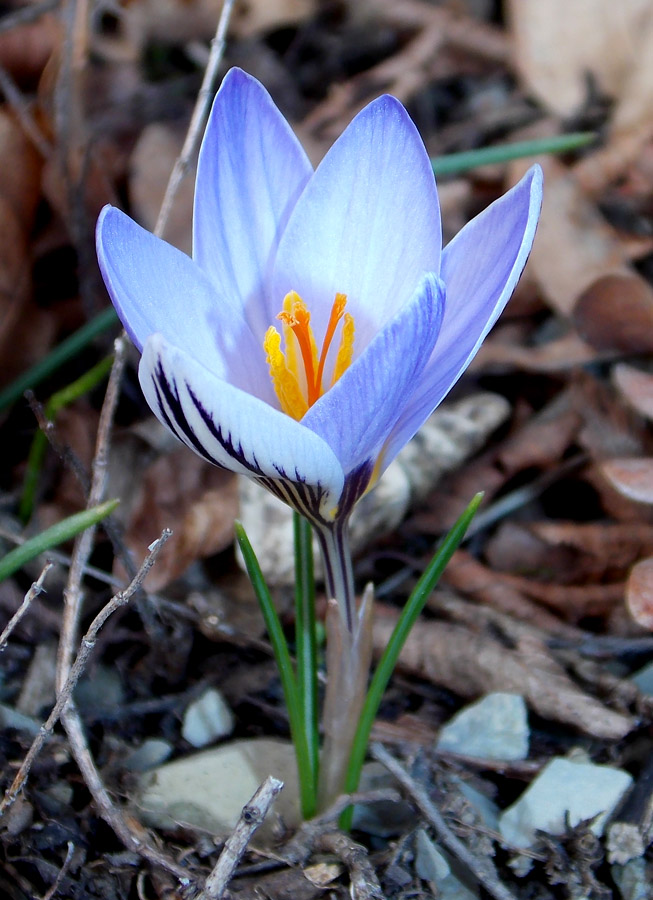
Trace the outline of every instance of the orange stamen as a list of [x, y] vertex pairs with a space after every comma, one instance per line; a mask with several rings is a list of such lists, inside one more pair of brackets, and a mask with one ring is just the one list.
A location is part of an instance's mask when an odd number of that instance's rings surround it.
[[290, 312], [283, 311], [276, 317], [291, 328], [297, 339], [304, 366], [306, 378], [309, 407], [313, 405], [320, 396], [320, 385], [316, 382], [314, 342], [312, 340], [312, 330], [310, 326], [310, 313], [302, 300], [295, 294]]
[[272, 326], [268, 329], [264, 341], [264, 347], [273, 385], [283, 411], [297, 420], [301, 420], [306, 411], [324, 394], [323, 379], [328, 355], [339, 323], [343, 321], [340, 343], [336, 356], [329, 388], [337, 381], [352, 362], [354, 342], [354, 320], [350, 314], [344, 312], [347, 300], [346, 294], [336, 294], [319, 356], [316, 342], [310, 322], [310, 313], [306, 305], [296, 292], [290, 291], [284, 299], [283, 310], [276, 317], [282, 322], [285, 352], [281, 351], [281, 336]]
[[321, 396], [322, 390], [322, 382], [324, 369], [329, 349], [338, 324], [343, 315], [347, 299], [346, 295], [337, 292], [331, 311], [330, 317], [325, 334], [320, 357], [316, 380], [317, 385]]

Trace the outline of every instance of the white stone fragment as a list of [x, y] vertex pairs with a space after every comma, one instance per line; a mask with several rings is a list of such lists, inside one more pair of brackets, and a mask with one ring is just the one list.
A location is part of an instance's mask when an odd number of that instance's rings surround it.
[[649, 696], [653, 695], [653, 661], [631, 675], [631, 679], [637, 686], [641, 692]]
[[415, 841], [415, 871], [420, 878], [434, 885], [440, 900], [477, 900], [478, 894], [473, 892], [458, 880], [452, 872], [446, 857], [434, 843], [423, 829], [419, 829], [416, 834]]
[[195, 827], [217, 836], [224, 836], [232, 831], [243, 808], [267, 776], [271, 775], [284, 781], [284, 788], [275, 800], [273, 811], [256, 834], [256, 840], [263, 843], [272, 836], [273, 821], [280, 815], [288, 827], [298, 826], [300, 820], [294, 749], [290, 743], [263, 738], [259, 739], [235, 741], [176, 760], [149, 772], [141, 778], [136, 799], [137, 806], [145, 823], [162, 828], [176, 828], [180, 825]]
[[165, 740], [160, 738], [151, 738], [145, 740], [140, 746], [131, 752], [125, 761], [125, 767], [129, 770], [135, 772], [144, 772], [164, 763], [171, 756], [173, 748], [171, 744]]
[[486, 759], [509, 760], [519, 760], [527, 758], [529, 745], [529, 733], [526, 704], [520, 694], [496, 692], [487, 695], [480, 700], [463, 708], [442, 728], [437, 743], [437, 749]]
[[536, 842], [535, 831], [540, 830], [552, 835], [564, 834], [568, 822], [572, 827], [585, 820], [595, 818], [590, 828], [598, 837], [602, 834], [607, 818], [613, 812], [632, 783], [632, 776], [627, 772], [608, 766], [575, 762], [561, 758], [555, 758], [549, 762], [516, 802], [501, 815], [499, 821], [500, 832], [506, 841], [513, 846], [521, 848], [531, 848]]
[[183, 718], [182, 735], [193, 747], [200, 748], [229, 735], [234, 729], [234, 715], [217, 689], [209, 688], [187, 707]]

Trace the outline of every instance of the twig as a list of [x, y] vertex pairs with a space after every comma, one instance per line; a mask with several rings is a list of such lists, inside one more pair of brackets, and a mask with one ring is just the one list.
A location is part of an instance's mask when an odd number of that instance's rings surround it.
[[37, 581], [33, 583], [24, 598], [20, 606], [11, 618], [7, 625], [0, 636], [0, 653], [4, 650], [10, 635], [23, 617], [34, 599], [43, 591], [43, 584], [46, 576], [55, 563], [47, 561]]
[[[89, 528], [79, 536], [75, 544], [67, 586], [64, 592], [65, 603], [57, 665], [57, 693], [62, 690], [72, 664], [73, 655], [82, 598], [81, 584], [85, 567], [92, 548], [96, 528]], [[101, 502], [104, 492], [106, 477], [108, 448], [112, 421], [118, 397], [120, 380], [124, 366], [126, 347], [124, 338], [120, 337], [115, 342], [115, 356], [100, 417], [95, 454], [92, 466], [92, 479], [87, 501], [88, 508]]]
[[206, 881], [203, 891], [196, 900], [220, 900], [223, 896], [226, 888], [255, 831], [263, 822], [271, 805], [283, 787], [283, 782], [269, 775], [244, 808], [235, 829], [227, 840], [216, 864]]
[[215, 35], [211, 42], [211, 47], [208, 61], [182, 149], [175, 162], [166, 190], [154, 230], [155, 235], [162, 237], [172, 206], [173, 200], [186, 173], [204, 127], [208, 113], [208, 109], [213, 93], [213, 85], [224, 53], [228, 26], [235, 0], [224, 0]]
[[60, 4], [62, 0], [43, 0], [43, 2], [26, 5], [3, 16], [0, 20], [0, 33], [7, 31], [19, 26], [29, 24], [35, 21], [44, 14], [57, 8]]
[[352, 900], [383, 900], [383, 893], [375, 872], [369, 860], [366, 849], [342, 832], [333, 832], [320, 836], [318, 843], [321, 850], [335, 854], [346, 866], [350, 876], [350, 891]]
[[75, 850], [75, 846], [72, 841], [68, 841], [66, 857], [52, 885], [43, 896], [40, 900], [50, 900], [56, 895], [67, 872], [71, 864]]
[[414, 780], [395, 758], [376, 742], [371, 747], [371, 755], [385, 766], [398, 781], [410, 796], [418, 808], [433, 828], [444, 847], [455, 856], [463, 865], [469, 869], [489, 894], [497, 900], [516, 900], [514, 895], [499, 879], [490, 860], [477, 858], [461, 840], [453, 833], [440, 812], [431, 801], [424, 789]]
[[310, 820], [303, 822], [293, 836], [284, 846], [281, 856], [284, 861], [292, 865], [303, 864], [309, 857], [313, 851], [316, 844], [321, 837], [329, 832], [333, 832], [335, 826], [341, 815], [347, 808], [356, 804], [374, 803], [382, 801], [397, 802], [401, 797], [395, 790], [386, 788], [377, 790], [363, 791], [341, 795], [335, 802], [324, 811]]
[[7, 102], [14, 111], [19, 122], [24, 132], [44, 159], [48, 159], [52, 151], [52, 147], [39, 127], [20, 89], [8, 71], [0, 64], [0, 88]]
[[135, 577], [126, 589], [116, 594], [95, 617], [83, 639], [74, 662], [69, 671], [66, 682], [58, 694], [56, 703], [32, 744], [13, 782], [0, 804], [0, 816], [4, 813], [14, 801], [25, 783], [34, 760], [51, 734], [66, 706], [71, 700], [74, 689], [85, 668], [89, 656], [95, 645], [99, 631], [110, 616], [119, 608], [126, 605], [140, 587], [156, 560], [163, 546], [172, 533], [168, 530], [164, 530], [159, 538], [153, 545]]

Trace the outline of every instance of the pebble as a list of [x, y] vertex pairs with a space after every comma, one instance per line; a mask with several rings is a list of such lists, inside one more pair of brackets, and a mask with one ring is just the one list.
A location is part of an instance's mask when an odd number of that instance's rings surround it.
[[235, 724], [233, 714], [219, 691], [214, 688], [209, 688], [188, 706], [184, 714], [182, 726], [182, 737], [195, 748], [201, 748], [231, 734]]
[[634, 681], [637, 686], [642, 693], [650, 696], [653, 695], [653, 661], [631, 675], [631, 680]]
[[458, 880], [452, 872], [448, 860], [423, 829], [419, 829], [416, 833], [415, 840], [415, 871], [419, 877], [433, 885], [439, 900], [478, 900], [478, 893], [473, 892]]
[[584, 820], [595, 819], [589, 827], [598, 837], [602, 834], [607, 818], [615, 809], [634, 780], [629, 773], [612, 767], [582, 762], [575, 762], [562, 758], [555, 758], [548, 763], [515, 803], [502, 813], [499, 819], [499, 830], [506, 841], [513, 846], [521, 848], [531, 848], [537, 841], [535, 833], [537, 829], [552, 835], [565, 833], [567, 819], [572, 827]]
[[125, 761], [125, 768], [133, 772], [144, 772], [162, 764], [171, 756], [173, 749], [172, 745], [165, 740], [160, 738], [151, 738], [145, 740], [140, 746], [131, 752]]
[[190, 826], [223, 837], [232, 831], [244, 806], [267, 777], [272, 775], [284, 781], [284, 788], [278, 796], [271, 811], [256, 835], [255, 844], [260, 846], [273, 837], [275, 820], [280, 816], [288, 827], [296, 827], [300, 822], [295, 755], [291, 743], [266, 738], [230, 742], [159, 766], [141, 777], [136, 797], [136, 803], [142, 817], [147, 824], [166, 829], [176, 829], [179, 825]]
[[522, 696], [517, 694], [497, 692], [486, 695], [480, 700], [463, 708], [442, 728], [436, 745], [438, 749], [478, 758], [498, 760], [522, 760], [528, 758], [529, 744], [529, 733], [526, 704]]
[[125, 697], [121, 676], [116, 668], [100, 664], [92, 667], [82, 676], [74, 691], [74, 698], [81, 711], [94, 714], [103, 710], [115, 709], [124, 703]]
[[645, 859], [641, 857], [630, 861], [624, 865], [612, 865], [611, 874], [621, 896], [622, 900], [651, 900], [651, 886], [653, 882], [653, 873], [651, 865], [647, 863]]

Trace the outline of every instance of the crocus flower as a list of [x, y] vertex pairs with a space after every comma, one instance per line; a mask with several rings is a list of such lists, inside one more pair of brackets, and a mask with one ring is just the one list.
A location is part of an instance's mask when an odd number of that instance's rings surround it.
[[200, 152], [195, 194], [192, 259], [149, 233], [115, 208], [105, 207], [97, 225], [97, 249], [103, 277], [121, 321], [141, 354], [138, 378], [152, 411], [178, 438], [206, 460], [256, 479], [324, 530], [346, 521], [354, 503], [383, 471], [461, 376], [509, 299], [528, 257], [541, 203], [541, 171], [534, 166], [519, 184], [472, 221], [442, 250], [438, 198], [430, 161], [417, 130], [402, 105], [389, 95], [377, 99], [359, 113], [314, 171], [301, 145], [259, 81], [232, 68], [216, 96]]

